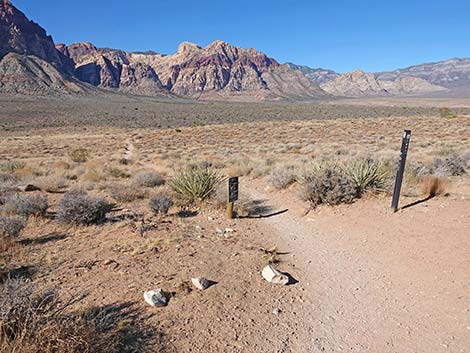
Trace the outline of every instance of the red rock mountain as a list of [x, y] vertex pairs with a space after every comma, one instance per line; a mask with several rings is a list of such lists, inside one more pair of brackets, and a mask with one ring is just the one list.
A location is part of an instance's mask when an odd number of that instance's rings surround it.
[[8, 53], [15, 53], [23, 55], [33, 55], [41, 59], [46, 61], [61, 70], [66, 70], [70, 69], [70, 60], [56, 50], [52, 37], [47, 35], [46, 31], [37, 24], [32, 21], [28, 20], [24, 14], [13, 6], [8, 0], [0, 0], [0, 58], [2, 58]]
[[311, 98], [327, 95], [320, 88], [309, 80], [300, 72], [279, 63], [254, 49], [242, 49], [221, 41], [217, 41], [204, 48], [192, 43], [182, 43], [175, 55], [163, 55], [151, 52], [143, 53], [134, 53], [110, 49], [98, 49], [90, 43], [78, 43], [67, 46], [59, 43], [56, 47], [61, 53], [74, 61], [77, 75], [81, 80], [99, 87], [143, 94], [153, 94], [167, 91], [177, 95], [201, 98], [250, 98], [259, 99], [287, 97], [300, 97]]
[[56, 50], [52, 38], [46, 34], [45, 30], [35, 23], [28, 20], [24, 14], [13, 6], [8, 0], [0, 0], [0, 92], [28, 94], [48, 94], [52, 92], [66, 93], [83, 91], [81, 84], [71, 76], [74, 70], [72, 61]]

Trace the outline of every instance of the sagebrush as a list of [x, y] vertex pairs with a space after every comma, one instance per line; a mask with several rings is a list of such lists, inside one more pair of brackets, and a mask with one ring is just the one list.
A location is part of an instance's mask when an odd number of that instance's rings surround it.
[[98, 224], [105, 221], [107, 213], [111, 211], [114, 205], [102, 198], [91, 196], [81, 189], [75, 189], [66, 193], [59, 204], [59, 209], [57, 213], [57, 220], [62, 223], [66, 223], [78, 225], [85, 225]]
[[336, 205], [343, 203], [352, 203], [357, 196], [358, 198], [358, 193], [355, 181], [340, 167], [332, 166], [315, 167], [313, 171], [303, 176], [300, 180], [300, 195], [302, 199], [310, 203], [313, 208], [321, 204]]
[[150, 171], [146, 171], [138, 174], [133, 177], [133, 183], [136, 185], [144, 187], [155, 187], [163, 185], [165, 183], [165, 179], [159, 174], [155, 172]]
[[13, 194], [6, 198], [2, 207], [1, 208], [2, 212], [8, 215], [13, 215], [25, 217], [34, 216], [38, 217], [46, 215], [48, 207], [48, 200], [47, 196], [43, 195], [35, 195], [29, 196], [18, 194]]

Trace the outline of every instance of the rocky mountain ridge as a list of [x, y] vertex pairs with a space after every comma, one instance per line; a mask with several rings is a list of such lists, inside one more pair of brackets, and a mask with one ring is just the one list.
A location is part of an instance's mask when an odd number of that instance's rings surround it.
[[77, 43], [67, 46], [59, 43], [56, 48], [75, 63], [76, 75], [82, 80], [96, 86], [107, 89], [115, 89], [136, 93], [153, 94], [167, 91], [177, 95], [204, 98], [213, 98], [234, 95], [249, 95], [257, 99], [294, 96], [312, 98], [326, 95], [318, 86], [311, 82], [301, 73], [279, 63], [265, 54], [254, 49], [245, 49], [234, 46], [222, 41], [216, 41], [203, 48], [196, 44], [185, 42], [179, 46], [177, 53], [170, 55], [163, 55], [152, 52], [136, 53], [110, 49], [100, 49], [89, 43]]
[[99, 89], [153, 96], [172, 95], [202, 99], [237, 99], [244, 100], [313, 99], [334, 96], [362, 97], [366, 96], [411, 95], [457, 91], [470, 93], [470, 59], [453, 59], [441, 62], [418, 65], [389, 72], [369, 73], [359, 70], [352, 73], [340, 74], [332, 70], [311, 68], [290, 63], [284, 65], [256, 49], [244, 49], [219, 40], [204, 47], [188, 42], [181, 43], [176, 53], [169, 55], [159, 54], [153, 51], [139, 52], [129, 52], [117, 49], [99, 48], [88, 42], [67, 45], [55, 43], [42, 27], [30, 20], [7, 0], [0, 0], [0, 93], [25, 94], [66, 94], [95, 91]]
[[423, 79], [414, 77], [397, 77], [393, 80], [381, 80], [377, 78], [375, 74], [367, 73], [362, 70], [357, 71], [340, 75], [333, 79], [322, 84], [321, 88], [327, 92], [335, 96], [357, 97], [376, 96], [399, 95], [411, 95], [442, 91], [446, 91], [446, 88], [440, 86], [434, 85]]

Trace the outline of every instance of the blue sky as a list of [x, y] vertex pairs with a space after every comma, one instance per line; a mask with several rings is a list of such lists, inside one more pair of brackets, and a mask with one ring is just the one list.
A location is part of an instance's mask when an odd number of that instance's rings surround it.
[[289, 61], [314, 67], [330, 68], [342, 72], [351, 71], [359, 68], [369, 71], [379, 71], [456, 57], [470, 57], [470, 0], [411, 0], [343, 1], [339, 0], [321, 1], [251, 1], [243, 0], [231, 1], [213, 0], [185, 1], [136, 0], [132, 1], [116, 0], [112, 1], [88, 0], [75, 1], [61, 0], [11, 0], [22, 11], [31, 19], [40, 24], [53, 36], [55, 41], [69, 43], [80, 41], [89, 41], [100, 47], [112, 47], [132, 51], [151, 50], [168, 54], [176, 52], [179, 42], [190, 41], [204, 46], [215, 40], [220, 39], [242, 47], [255, 47], [282, 62]]

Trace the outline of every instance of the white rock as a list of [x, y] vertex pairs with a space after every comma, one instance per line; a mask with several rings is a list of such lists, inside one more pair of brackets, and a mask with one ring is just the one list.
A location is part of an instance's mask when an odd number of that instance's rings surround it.
[[262, 275], [264, 279], [270, 283], [283, 285], [287, 285], [289, 282], [289, 278], [288, 276], [273, 268], [272, 266], [268, 265], [262, 271]]
[[144, 292], [144, 300], [149, 304], [152, 306], [157, 307], [162, 307], [167, 305], [168, 303], [168, 299], [166, 295], [161, 288], [156, 290], [152, 290]]
[[192, 278], [191, 280], [193, 285], [197, 288], [201, 290], [204, 290], [210, 287], [212, 283], [212, 282], [207, 279], [203, 277], [199, 277], [195, 278]]

